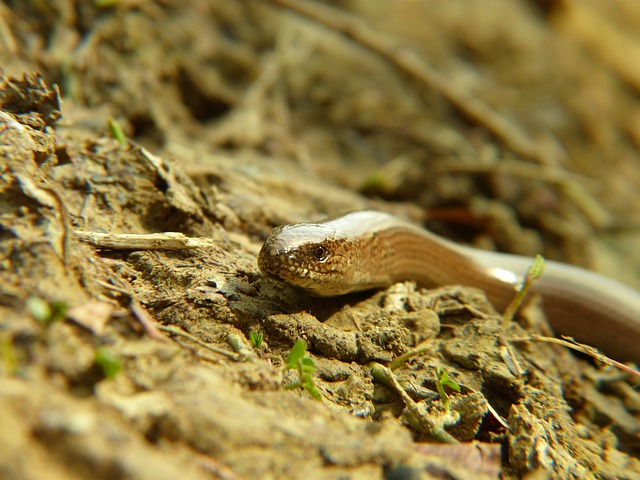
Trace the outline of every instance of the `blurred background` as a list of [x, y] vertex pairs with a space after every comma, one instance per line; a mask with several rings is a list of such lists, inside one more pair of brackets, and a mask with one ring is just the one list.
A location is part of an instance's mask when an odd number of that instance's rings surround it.
[[[60, 135], [75, 136], [79, 131], [107, 134], [106, 118], [116, 118], [129, 137], [161, 154], [174, 156], [195, 179], [207, 169], [206, 154], [228, 156], [273, 186], [269, 193], [281, 199], [278, 216], [264, 212], [274, 223], [361, 207], [328, 195], [309, 194], [309, 202], [291, 200], [306, 194], [304, 185], [317, 179], [377, 200], [412, 206], [409, 213], [440, 233], [482, 247], [530, 255], [540, 252], [550, 257], [592, 268], [639, 286], [640, 279], [640, 99], [640, 4], [633, 0], [472, 0], [399, 0], [388, 2], [345, 0], [318, 2], [286, 0], [93, 0], [19, 0], [0, 3], [0, 65], [7, 76], [36, 71], [60, 87], [64, 101]], [[237, 209], [266, 209], [260, 202]], [[204, 189], [211, 176], [199, 179]]]

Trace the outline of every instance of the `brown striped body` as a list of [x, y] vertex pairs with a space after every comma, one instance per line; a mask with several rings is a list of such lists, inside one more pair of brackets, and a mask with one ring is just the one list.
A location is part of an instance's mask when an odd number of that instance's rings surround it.
[[[331, 296], [386, 286], [398, 281], [413, 280], [427, 288], [443, 285], [464, 285], [483, 289], [496, 308], [502, 312], [514, 296], [516, 286], [532, 262], [532, 258], [491, 252], [460, 246], [392, 215], [374, 211], [361, 211], [315, 223], [302, 223], [277, 227], [262, 247], [258, 260], [260, 270], [269, 276], [296, 286], [318, 296]], [[622, 284], [584, 269], [547, 260], [543, 276], [534, 284], [534, 291], [542, 296], [544, 311], [556, 331], [599, 348], [619, 360], [640, 362], [640, 293]]]

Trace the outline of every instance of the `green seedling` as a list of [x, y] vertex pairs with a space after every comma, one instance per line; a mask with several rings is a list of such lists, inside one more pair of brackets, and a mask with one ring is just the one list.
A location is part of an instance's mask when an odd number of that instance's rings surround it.
[[516, 295], [503, 314], [503, 329], [507, 326], [523, 303], [534, 281], [542, 276], [545, 264], [545, 259], [540, 255], [536, 255], [533, 263], [528, 270], [522, 283]]
[[112, 379], [118, 374], [122, 367], [122, 364], [119, 358], [109, 349], [101, 347], [96, 352], [94, 363], [99, 367], [106, 378]]
[[393, 359], [389, 366], [392, 371], [394, 371], [405, 365], [406, 362], [412, 358], [422, 354], [426, 352], [433, 347], [430, 341], [426, 341], [416, 347], [401, 355]]
[[368, 191], [373, 190], [381, 190], [388, 183], [387, 180], [383, 174], [379, 172], [372, 174], [366, 178], [362, 186], [362, 190]]
[[444, 379], [439, 369], [439, 378], [443, 381], [442, 385], [438, 383], [438, 389], [442, 398], [447, 400], [446, 406], [448, 410], [442, 415], [435, 414], [426, 407], [424, 402], [415, 402], [407, 392], [394, 373], [390, 369], [375, 362], [369, 364], [374, 381], [382, 384], [390, 388], [398, 394], [404, 403], [405, 407], [401, 415], [402, 421], [408, 424], [417, 432], [422, 432], [428, 434], [438, 441], [446, 443], [459, 443], [450, 433], [445, 430], [446, 426], [453, 425], [458, 422], [460, 418], [460, 414], [456, 412], [451, 413], [448, 409], [448, 398], [443, 388], [445, 384], [455, 389], [453, 385], [457, 386], [459, 391], [459, 386], [447, 377]]
[[298, 380], [295, 382], [284, 387], [286, 389], [303, 388], [313, 398], [317, 400], [321, 400], [321, 395], [316, 385], [312, 375], [315, 371], [315, 365], [312, 359], [307, 356], [307, 343], [302, 339], [298, 339], [292, 348], [289, 354], [285, 360], [285, 370], [298, 370]]
[[0, 342], [0, 348], [2, 351], [2, 359], [7, 373], [11, 375], [15, 375], [18, 369], [18, 361], [16, 352], [12, 337], [9, 333], [5, 333], [7, 334], [2, 335]]
[[250, 331], [249, 334], [249, 339], [251, 343], [255, 349], [259, 349], [262, 347], [263, 337], [263, 333], [261, 332]]
[[445, 386], [457, 392], [460, 392], [460, 385], [453, 380], [449, 378], [448, 374], [443, 367], [439, 367], [437, 371], [437, 389], [445, 408], [446, 413], [449, 413], [450, 409], [450, 404], [448, 395], [444, 389]]
[[121, 0], [94, 0], [93, 2], [96, 7], [101, 8], [113, 7], [114, 6], [121, 2]]
[[39, 322], [45, 324], [50, 324], [64, 319], [68, 308], [67, 304], [63, 302], [49, 302], [39, 297], [33, 296], [26, 299], [26, 306], [33, 317]]
[[123, 131], [121, 126], [114, 118], [108, 117], [108, 126], [111, 133], [113, 137], [117, 140], [120, 145], [127, 145], [127, 140], [126, 136]]

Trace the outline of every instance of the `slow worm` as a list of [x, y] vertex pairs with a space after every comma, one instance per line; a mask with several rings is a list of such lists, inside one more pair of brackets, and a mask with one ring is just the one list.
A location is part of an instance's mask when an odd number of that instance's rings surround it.
[[[482, 289], [498, 311], [503, 311], [514, 297], [516, 287], [533, 260], [522, 256], [490, 252], [458, 245], [395, 216], [377, 211], [358, 211], [316, 223], [301, 223], [276, 227], [261, 249], [258, 259], [259, 269], [268, 276], [301, 288], [315, 296], [332, 296], [386, 286], [398, 281], [413, 280], [427, 288], [444, 285], [465, 285]], [[601, 349], [618, 360], [640, 362], [640, 293], [620, 283], [584, 269], [552, 261], [546, 261], [544, 273], [533, 285], [532, 290], [541, 296], [544, 311], [554, 330]]]

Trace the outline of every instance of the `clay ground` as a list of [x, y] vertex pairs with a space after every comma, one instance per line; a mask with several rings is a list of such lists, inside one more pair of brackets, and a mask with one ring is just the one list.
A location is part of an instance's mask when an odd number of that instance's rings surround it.
[[[315, 299], [261, 276], [255, 260], [273, 226], [369, 207], [401, 214], [447, 237], [482, 248], [551, 258], [591, 268], [640, 288], [640, 6], [637, 1], [429, 0], [307, 2], [302, 0], [5, 1], [0, 6], [0, 256], [0, 479], [208, 479], [621, 478], [640, 478], [640, 398], [637, 379], [554, 344], [514, 341], [531, 333], [550, 333], [538, 306], [531, 306], [507, 327], [481, 292], [452, 285], [425, 292], [409, 282], [378, 291], [332, 299]], [[147, 234], [177, 231], [202, 242], [199, 248], [176, 250], [96, 246], [86, 233]], [[320, 402], [303, 389], [290, 389], [298, 374], [283, 365], [297, 339], [307, 340]], [[452, 410], [446, 415], [436, 384], [441, 366], [462, 387], [459, 394], [448, 388]], [[391, 362], [418, 347], [420, 352], [404, 362]], [[119, 125], [126, 137], [118, 142], [110, 125]], [[263, 335], [258, 349], [249, 339]]]

